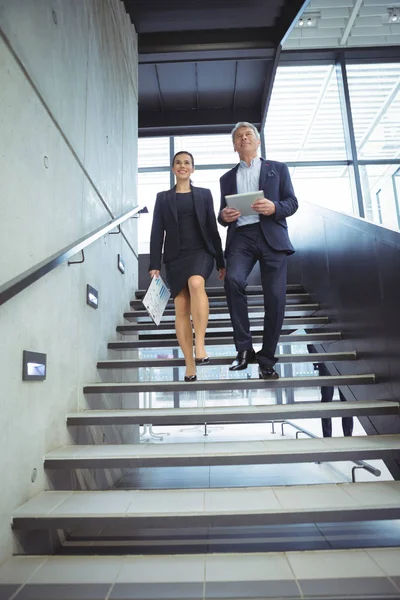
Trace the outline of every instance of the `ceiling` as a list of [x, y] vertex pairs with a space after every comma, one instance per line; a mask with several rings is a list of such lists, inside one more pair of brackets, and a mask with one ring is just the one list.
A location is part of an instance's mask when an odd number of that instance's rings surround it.
[[139, 66], [139, 136], [178, 135], [204, 133], [223, 133], [231, 130], [235, 123], [242, 120], [250, 121], [261, 127], [264, 122], [281, 46], [311, 0], [189, 0], [124, 0], [125, 7], [138, 34]]
[[[400, 44], [400, 0], [311, 0], [303, 14], [303, 26], [296, 24], [283, 46], [284, 50], [324, 48], [336, 48], [390, 46]], [[390, 20], [390, 9], [397, 7], [398, 18], [396, 22]], [[307, 26], [307, 18], [310, 14], [314, 19], [313, 26]]]

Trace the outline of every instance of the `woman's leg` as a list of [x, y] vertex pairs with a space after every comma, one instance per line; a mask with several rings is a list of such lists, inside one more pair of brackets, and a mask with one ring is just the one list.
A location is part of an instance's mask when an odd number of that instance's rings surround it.
[[177, 339], [184, 355], [186, 368], [185, 376], [192, 376], [196, 374], [196, 370], [193, 353], [193, 334], [190, 316], [190, 297], [188, 288], [186, 285], [174, 299], [175, 307], [175, 324]]
[[190, 295], [190, 305], [195, 333], [195, 354], [196, 358], [203, 358], [207, 356], [205, 348], [205, 335], [208, 322], [209, 312], [209, 306], [208, 297], [205, 290], [205, 279], [201, 276], [196, 275], [189, 278], [188, 284]]

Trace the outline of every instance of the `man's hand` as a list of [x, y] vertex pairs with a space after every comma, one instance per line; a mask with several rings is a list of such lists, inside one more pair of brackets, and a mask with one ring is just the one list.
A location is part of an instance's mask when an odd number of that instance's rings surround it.
[[231, 223], [237, 220], [241, 215], [241, 213], [235, 209], [227, 207], [226, 207], [220, 212], [220, 216], [223, 221], [227, 223]]
[[219, 275], [218, 279], [221, 280], [223, 280], [226, 274], [226, 268], [220, 268], [219, 271]]
[[152, 279], [155, 275], [156, 278], [158, 278], [160, 274], [160, 271], [158, 270], [152, 270], [150, 271], [149, 272], [150, 276]]
[[269, 216], [273, 214], [275, 214], [276, 210], [275, 204], [271, 201], [265, 198], [264, 198], [256, 200], [252, 205], [251, 208], [257, 212], [259, 214], [266, 215], [264, 216]]

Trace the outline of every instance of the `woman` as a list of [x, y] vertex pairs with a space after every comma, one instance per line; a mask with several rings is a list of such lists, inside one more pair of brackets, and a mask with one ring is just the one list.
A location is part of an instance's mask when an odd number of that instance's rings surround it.
[[[211, 193], [208, 189], [193, 187], [190, 178], [194, 170], [194, 160], [192, 154], [183, 150], [174, 156], [172, 166], [176, 181], [175, 187], [168, 191], [160, 192], [157, 196], [154, 212], [150, 243], [150, 261], [149, 272], [151, 277], [159, 277], [161, 266], [161, 255], [164, 241], [164, 260], [166, 267], [167, 280], [174, 300], [176, 316], [175, 323], [177, 338], [185, 358], [185, 381], [196, 381], [196, 366], [210, 362], [205, 350], [205, 334], [208, 321], [209, 309], [208, 299], [205, 289], [205, 283], [212, 271], [215, 259], [220, 274], [218, 279], [223, 279], [225, 272], [221, 240], [218, 232]], [[193, 354], [193, 337], [191, 316], [195, 333], [195, 358]]]

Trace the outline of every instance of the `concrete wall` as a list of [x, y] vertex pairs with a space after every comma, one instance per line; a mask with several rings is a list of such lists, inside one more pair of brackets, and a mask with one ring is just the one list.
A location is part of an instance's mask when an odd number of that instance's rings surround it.
[[[137, 57], [136, 34], [120, 0], [0, 0], [0, 285], [109, 220], [136, 205], [137, 148]], [[138, 267], [136, 258], [121, 235], [107, 235], [85, 251], [86, 259], [82, 265], [59, 267], [0, 308], [0, 486], [0, 563], [17, 547], [10, 528], [11, 510], [50, 485], [43, 470], [43, 456], [56, 447], [73, 442], [65, 425], [66, 413], [84, 408], [83, 383], [100, 380], [95, 360], [108, 357], [107, 340], [116, 338], [115, 329], [137, 286]], [[20, 381], [23, 349], [48, 353], [48, 373], [46, 381], [30, 383]], [[85, 294], [87, 282], [99, 290], [99, 307], [96, 311], [86, 305]], [[137, 221], [130, 220], [123, 229], [132, 246], [137, 248]], [[126, 262], [126, 275], [117, 270], [117, 253], [122, 254]], [[38, 470], [36, 482], [31, 482], [32, 469]], [[120, 406], [123, 400], [116, 398], [111, 401]]]

